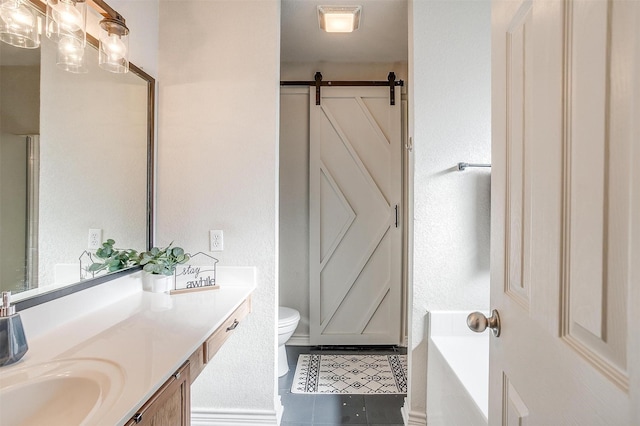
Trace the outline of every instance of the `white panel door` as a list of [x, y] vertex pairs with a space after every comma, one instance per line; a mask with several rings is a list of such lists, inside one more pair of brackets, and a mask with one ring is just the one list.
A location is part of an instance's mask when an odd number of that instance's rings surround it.
[[640, 144], [634, 122], [640, 119], [639, 91], [640, 1], [577, 0], [494, 0], [492, 15], [492, 179], [491, 302], [502, 318], [502, 335], [490, 339], [490, 425], [639, 425], [637, 407], [640, 377], [637, 354], [631, 349], [638, 344], [638, 309], [628, 299], [638, 285], [640, 206], [638, 171]]
[[316, 105], [314, 96], [310, 96], [310, 338], [313, 345], [356, 345], [399, 344], [401, 331], [401, 227], [399, 222], [401, 201], [401, 103], [397, 89], [395, 106], [390, 105], [388, 87], [335, 87], [322, 89], [321, 105]]

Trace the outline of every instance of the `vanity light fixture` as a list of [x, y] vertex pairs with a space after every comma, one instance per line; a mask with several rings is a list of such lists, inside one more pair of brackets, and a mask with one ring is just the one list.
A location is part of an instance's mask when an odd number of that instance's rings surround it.
[[124, 19], [118, 15], [116, 18], [105, 18], [100, 23], [99, 50], [99, 66], [108, 71], [115, 73], [127, 73], [129, 69], [128, 51], [129, 53], [128, 40], [129, 29], [125, 25]]
[[320, 28], [326, 32], [335, 33], [348, 33], [356, 30], [359, 28], [362, 6], [318, 6], [318, 16]]
[[21, 0], [0, 0], [0, 40], [6, 43], [17, 47], [33, 49], [40, 47], [40, 21], [35, 11]]
[[68, 72], [77, 73], [87, 73], [88, 69], [85, 64], [84, 54], [85, 52], [84, 47], [78, 41], [78, 40], [71, 37], [62, 37], [58, 43], [57, 56], [57, 66]]
[[[46, 17], [45, 30], [47, 37], [58, 44], [57, 65], [67, 71], [77, 73], [87, 72], [84, 60], [84, 49], [86, 45], [86, 19], [88, 2], [103, 18], [99, 24], [99, 67], [114, 73], [127, 73], [129, 69], [129, 32], [124, 18], [103, 0], [42, 0], [46, 5]], [[36, 1], [32, 4], [25, 0], [0, 0], [0, 41], [22, 48], [37, 48], [40, 44], [40, 19], [36, 10], [44, 11], [44, 5], [40, 6], [40, 2]]]
[[74, 73], [85, 73], [88, 71], [84, 62], [84, 49], [86, 45], [86, 0], [46, 0], [46, 19], [45, 28], [47, 37], [58, 44], [57, 55], [57, 65], [66, 71]]
[[54, 42], [59, 42], [63, 39], [74, 38], [83, 48], [86, 44], [86, 0], [46, 0], [46, 36]]

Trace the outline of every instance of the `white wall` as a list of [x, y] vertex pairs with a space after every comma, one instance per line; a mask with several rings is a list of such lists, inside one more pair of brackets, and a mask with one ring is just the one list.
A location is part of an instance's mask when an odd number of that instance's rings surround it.
[[489, 306], [489, 231], [490, 171], [483, 169], [469, 169], [464, 172], [454, 171], [458, 162], [490, 163], [490, 4], [488, 0], [433, 1], [412, 0], [410, 6], [410, 131], [414, 144], [414, 257], [410, 347], [411, 351], [410, 411], [424, 415], [426, 403], [426, 342], [425, 315], [428, 310], [486, 310]]
[[280, 2], [276, 0], [164, 1], [160, 1], [159, 109], [157, 243], [165, 244], [173, 240], [192, 252], [208, 250], [208, 234], [211, 229], [224, 230], [224, 252], [215, 254], [222, 266], [257, 266], [257, 287], [253, 296], [253, 311], [192, 386], [192, 410], [214, 416], [225, 410], [262, 412], [275, 418], [274, 403], [277, 394], [276, 373], [276, 330], [278, 235], [278, 151]]
[[280, 100], [280, 195], [279, 204], [280, 216], [279, 239], [280, 243], [279, 270], [279, 305], [294, 308], [300, 312], [301, 317], [294, 335], [303, 344], [308, 344], [309, 330], [309, 169], [309, 88], [282, 88]]
[[[279, 276], [280, 280], [279, 304], [293, 308], [300, 312], [301, 318], [294, 336], [299, 338], [298, 343], [306, 345], [309, 334], [309, 266], [308, 262], [309, 238], [308, 206], [309, 202], [309, 104], [308, 95], [303, 88], [284, 88], [281, 98], [280, 135], [280, 248]], [[287, 81], [312, 81], [316, 71], [321, 71], [325, 80], [386, 80], [390, 71], [395, 72], [396, 78], [406, 80], [407, 72], [407, 63], [345, 63], [316, 62], [312, 63], [281, 63], [281, 79]]]

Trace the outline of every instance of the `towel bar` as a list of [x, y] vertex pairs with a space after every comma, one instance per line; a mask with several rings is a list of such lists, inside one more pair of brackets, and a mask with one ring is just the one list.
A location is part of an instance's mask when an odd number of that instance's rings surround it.
[[457, 165], [458, 172], [459, 171], [464, 171], [466, 168], [471, 167], [473, 168], [478, 167], [491, 167], [491, 164], [476, 164], [463, 162], [459, 162]]

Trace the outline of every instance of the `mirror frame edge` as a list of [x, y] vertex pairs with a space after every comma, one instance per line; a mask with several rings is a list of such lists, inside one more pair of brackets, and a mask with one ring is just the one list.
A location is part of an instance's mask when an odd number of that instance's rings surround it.
[[[149, 250], [154, 246], [155, 214], [155, 122], [156, 98], [156, 79], [130, 61], [128, 70], [147, 82], [147, 166], [146, 223], [146, 249]], [[14, 304], [17, 312], [73, 294], [137, 272], [142, 270], [142, 266], [135, 266], [93, 278], [87, 279], [79, 282], [55, 289], [51, 291], [19, 301]], [[26, 0], [29, 4], [46, 15], [46, 7], [40, 0]], [[87, 43], [98, 50], [98, 40], [87, 32]]]

